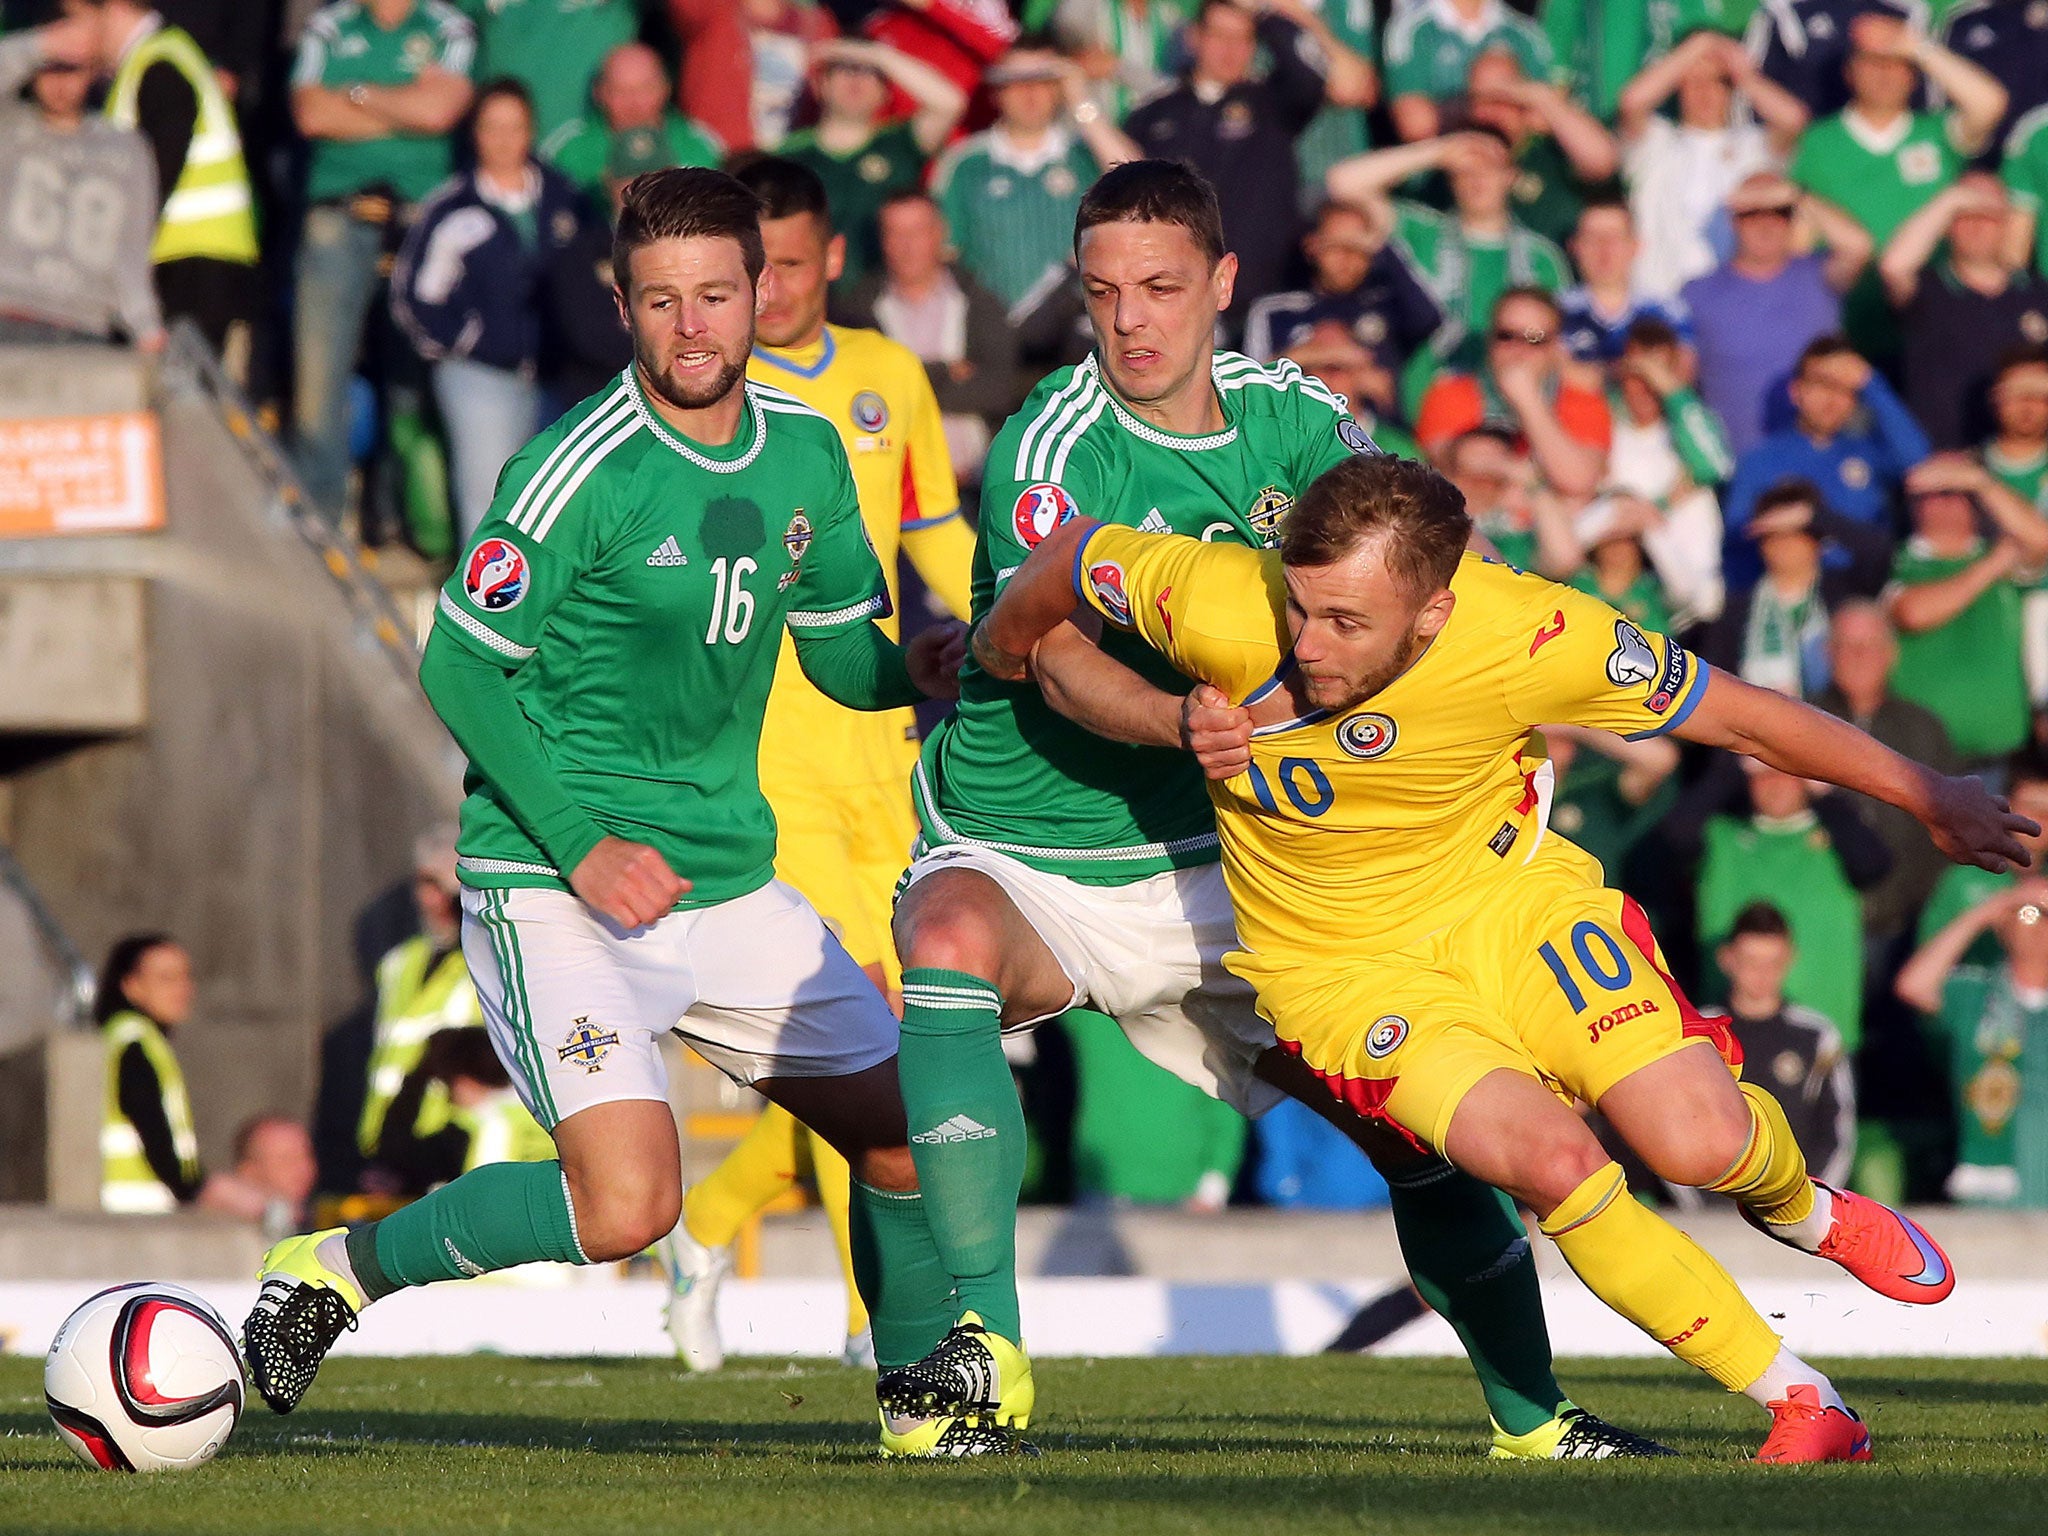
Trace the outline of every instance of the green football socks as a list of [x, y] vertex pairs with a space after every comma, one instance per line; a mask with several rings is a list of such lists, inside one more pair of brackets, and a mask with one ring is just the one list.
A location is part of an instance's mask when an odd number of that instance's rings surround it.
[[346, 1239], [347, 1261], [368, 1302], [403, 1288], [468, 1277], [539, 1261], [588, 1264], [578, 1240], [561, 1163], [549, 1162], [507, 1162], [482, 1165], [377, 1222], [351, 1230]]
[[899, 1076], [926, 1218], [938, 1254], [952, 1280], [959, 1310], [977, 1312], [990, 1331], [1021, 1344], [1014, 1230], [1028, 1147], [1021, 1105], [1000, 1042], [1000, 996], [990, 982], [967, 973], [919, 966], [905, 971]]
[[876, 1190], [857, 1179], [850, 1181], [849, 1238], [856, 1285], [869, 1313], [877, 1364], [882, 1371], [918, 1360], [936, 1348], [963, 1309], [955, 1300], [953, 1277], [942, 1262], [927, 1222], [926, 1205], [921, 1193]]
[[1419, 1295], [1453, 1327], [1465, 1349], [1494, 1421], [1510, 1435], [1526, 1434], [1551, 1420], [1566, 1397], [1555, 1378], [1534, 1258], [1514, 1205], [1504, 1194], [1435, 1159], [1389, 1178], [1391, 1207], [1403, 1255]]

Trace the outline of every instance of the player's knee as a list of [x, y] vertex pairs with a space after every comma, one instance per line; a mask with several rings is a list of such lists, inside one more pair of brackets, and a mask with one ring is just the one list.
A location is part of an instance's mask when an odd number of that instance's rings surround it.
[[1668, 1183], [1697, 1187], [1709, 1186], [1722, 1178], [1741, 1159], [1748, 1148], [1753, 1122], [1746, 1102], [1737, 1091], [1690, 1105], [1681, 1113], [1673, 1115], [1669, 1123], [1689, 1128], [1684, 1136], [1660, 1136], [1653, 1145], [1637, 1149], [1654, 1172]]
[[871, 1188], [890, 1193], [910, 1193], [919, 1187], [914, 1161], [907, 1145], [871, 1148], [862, 1153], [856, 1169], [856, 1176]]
[[973, 886], [961, 881], [957, 890], [934, 890], [898, 917], [896, 936], [904, 969], [919, 968], [943, 969], [997, 981], [1001, 946], [999, 928], [983, 902], [976, 900]]
[[1582, 1125], [1579, 1135], [1547, 1138], [1538, 1144], [1529, 1163], [1528, 1185], [1525, 1190], [1512, 1191], [1543, 1218], [1562, 1204], [1589, 1179], [1610, 1165], [1613, 1158]]
[[673, 1230], [681, 1215], [682, 1192], [679, 1184], [655, 1181], [631, 1187], [610, 1189], [583, 1203], [576, 1211], [578, 1239], [585, 1257], [595, 1264], [629, 1259], [652, 1246]]

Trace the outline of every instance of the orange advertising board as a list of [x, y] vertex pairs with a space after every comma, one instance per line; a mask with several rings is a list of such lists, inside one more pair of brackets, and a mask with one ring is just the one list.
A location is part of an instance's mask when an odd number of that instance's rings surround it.
[[0, 538], [153, 530], [164, 525], [164, 511], [157, 421], [148, 411], [75, 417], [0, 419]]

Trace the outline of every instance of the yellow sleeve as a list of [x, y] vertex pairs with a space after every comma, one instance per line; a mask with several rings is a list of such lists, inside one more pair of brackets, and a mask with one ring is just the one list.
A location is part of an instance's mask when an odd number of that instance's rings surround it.
[[900, 394], [907, 419], [907, 458], [901, 508], [902, 528], [905, 534], [959, 518], [960, 492], [943, 430], [942, 414], [923, 364], [905, 351]]
[[1611, 731], [1635, 739], [1669, 733], [1691, 713], [1708, 686], [1709, 668], [1669, 637], [1646, 632], [1598, 598], [1561, 586], [1547, 583], [1541, 595], [1523, 610], [1523, 624], [1509, 627], [1505, 644], [1513, 649], [1503, 673], [1504, 696], [1510, 714], [1523, 725], [1570, 724]]
[[976, 537], [963, 518], [957, 514], [936, 522], [914, 527], [906, 524], [902, 534], [901, 547], [927, 588], [936, 595], [954, 617], [967, 621], [971, 610], [971, 572]]
[[1278, 554], [1236, 545], [1214, 544], [1179, 535], [1149, 533], [1105, 523], [1093, 530], [1077, 549], [1073, 577], [1076, 595], [1109, 623], [1139, 635], [1187, 677], [1211, 683], [1237, 699], [1271, 676], [1285, 650]]

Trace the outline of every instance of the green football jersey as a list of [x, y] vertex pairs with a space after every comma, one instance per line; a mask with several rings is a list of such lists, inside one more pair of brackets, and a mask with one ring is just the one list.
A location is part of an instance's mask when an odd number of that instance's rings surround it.
[[[392, 87], [411, 85], [429, 65], [466, 77], [472, 73], [476, 43], [472, 22], [445, 0], [417, 0], [405, 18], [389, 29], [379, 25], [368, 6], [353, 0], [323, 6], [306, 25], [291, 77], [292, 86], [315, 85], [342, 91], [355, 84]], [[453, 163], [450, 135], [397, 132], [368, 139], [314, 138], [310, 144], [306, 191], [312, 201], [345, 197], [382, 186], [408, 202], [422, 199], [449, 175]]]
[[[1270, 544], [1295, 497], [1317, 476], [1352, 452], [1374, 452], [1372, 442], [1325, 386], [1289, 361], [1263, 366], [1240, 354], [1217, 353], [1213, 375], [1227, 425], [1218, 433], [1190, 437], [1168, 433], [1138, 419], [1114, 396], [1093, 358], [1047, 377], [996, 437], [986, 463], [973, 593], [977, 619], [1031, 550], [1064, 521], [1078, 514], [1151, 531], [1253, 545]], [[966, 842], [991, 847], [1036, 867], [1093, 884], [1121, 884], [1167, 869], [1213, 862], [1221, 855], [1200, 768], [1187, 752], [1109, 742], [1054, 712], [1035, 685], [998, 682], [971, 665], [962, 671], [960, 705], [929, 739], [914, 777], [914, 796], [927, 846]], [[1184, 693], [1191, 685], [1137, 638], [1106, 629], [1102, 649], [1162, 688]]]
[[1527, 79], [1549, 82], [1559, 78], [1559, 68], [1548, 37], [1535, 21], [1509, 8], [1502, 0], [1489, 0], [1477, 25], [1468, 28], [1444, 7], [1421, 1], [1404, 8], [1396, 6], [1385, 35], [1384, 60], [1387, 98], [1417, 93], [1441, 101], [1463, 94], [1472, 63], [1484, 52], [1496, 50], [1512, 53]]
[[709, 131], [672, 109], [665, 112], [660, 129], [646, 127], [614, 131], [596, 114], [572, 120], [539, 145], [539, 154], [608, 210], [611, 205], [609, 186], [621, 186], [644, 172], [678, 166], [716, 168], [723, 157], [723, 147]]
[[899, 191], [915, 190], [922, 182], [927, 160], [908, 121], [898, 121], [881, 126], [862, 148], [847, 156], [836, 155], [818, 142], [815, 130], [802, 130], [787, 137], [777, 153], [811, 167], [825, 183], [834, 230], [845, 237], [844, 269], [834, 293], [847, 293], [869, 271], [880, 266], [879, 219], [882, 203]]
[[2048, 104], [2036, 107], [2018, 118], [2007, 138], [1999, 171], [2015, 208], [2034, 216], [2034, 248], [2036, 269], [2048, 276]]
[[606, 56], [617, 46], [635, 39], [639, 28], [638, 6], [631, 0], [460, 0], [478, 28], [480, 48], [479, 80], [508, 75], [524, 83], [533, 97], [535, 140], [542, 141], [589, 108], [591, 86]]
[[940, 158], [933, 173], [933, 188], [963, 266], [1008, 306], [1014, 306], [1040, 284], [1065, 277], [1073, 257], [1071, 233], [1081, 197], [1101, 173], [1091, 152], [1077, 136], [1056, 126], [1033, 154], [1021, 154], [997, 127], [964, 139]]
[[[1931, 710], [1942, 722], [1959, 756], [1974, 762], [1999, 757], [2019, 747], [2029, 734], [2030, 708], [2022, 659], [2021, 586], [2013, 581], [1998, 581], [1983, 591], [1959, 613], [1936, 628], [1899, 636], [1899, 658], [1890, 684], [1894, 692]], [[1900, 587], [1924, 585], [1958, 574], [1983, 556], [1982, 548], [1968, 556], [1936, 557], [1916, 539], [1908, 541], [1894, 561], [1891, 580]]]
[[[682, 439], [657, 416], [630, 369], [529, 443], [505, 468], [489, 516], [439, 598], [436, 626], [445, 637], [504, 666], [544, 754], [569, 795], [607, 832], [651, 845], [693, 886], [679, 905], [698, 908], [744, 895], [770, 880], [777, 833], [755, 769], [762, 721], [785, 624], [799, 634], [826, 635], [861, 625], [888, 612], [887, 588], [861, 522], [855, 483], [835, 425], [791, 396], [750, 381], [742, 426], [731, 444], [713, 448]], [[483, 777], [471, 769], [461, 816], [460, 875], [471, 886], [567, 888], [564, 878]]]

